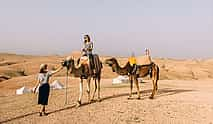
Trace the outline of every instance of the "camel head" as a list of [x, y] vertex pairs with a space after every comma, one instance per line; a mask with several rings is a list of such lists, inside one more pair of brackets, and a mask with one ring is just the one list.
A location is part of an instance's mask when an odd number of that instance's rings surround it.
[[117, 64], [118, 66], [118, 63], [116, 59], [114, 58], [109, 58], [111, 59], [107, 59], [105, 60], [105, 64], [106, 64], [111, 67], [112, 67], [112, 71], [115, 72], [115, 68]]
[[113, 58], [107, 59], [105, 60], [105, 64], [106, 64], [111, 67], [118, 62], [117, 61], [113, 56]]
[[64, 66], [68, 68], [68, 69], [72, 68], [72, 65], [74, 65], [74, 58], [72, 56], [68, 56], [64, 61]]

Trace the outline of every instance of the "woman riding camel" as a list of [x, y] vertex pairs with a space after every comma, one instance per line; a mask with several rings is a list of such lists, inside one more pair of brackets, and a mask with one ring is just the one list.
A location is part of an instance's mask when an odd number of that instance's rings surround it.
[[42, 114], [47, 115], [46, 111], [45, 110], [45, 106], [48, 105], [48, 100], [50, 89], [49, 82], [49, 78], [56, 73], [60, 71], [63, 67], [64, 66], [59, 67], [57, 70], [53, 71], [49, 71], [48, 68], [47, 64], [41, 64], [40, 66], [40, 70], [38, 76], [36, 87], [35, 86], [34, 92], [34, 94], [39, 86], [38, 100], [38, 104], [42, 105], [41, 106], [41, 109], [39, 113], [40, 116], [44, 115]]
[[90, 38], [89, 35], [84, 35], [84, 45], [82, 49], [83, 56], [88, 56], [89, 58], [90, 67], [93, 71], [94, 69], [94, 65], [92, 52], [93, 50], [93, 43]]
[[84, 45], [82, 49], [83, 55], [90, 56], [92, 55], [93, 45], [93, 43], [90, 39], [89, 35], [84, 35]]

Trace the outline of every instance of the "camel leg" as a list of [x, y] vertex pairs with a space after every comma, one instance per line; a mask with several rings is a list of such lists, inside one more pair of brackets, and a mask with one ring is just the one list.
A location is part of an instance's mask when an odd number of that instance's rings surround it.
[[89, 77], [87, 80], [87, 88], [88, 100], [89, 104], [91, 102], [90, 99], [90, 83], [91, 79]]
[[150, 97], [150, 99], [153, 99], [155, 94], [156, 88], [155, 80], [152, 80], [153, 84], [153, 88], [152, 93]]
[[155, 82], [156, 88], [156, 93], [158, 90], [158, 82], [157, 84], [158, 80], [155, 80], [156, 84]]
[[155, 83], [155, 89], [157, 93], [158, 87], [157, 81], [158, 83], [159, 70], [157, 66], [155, 65], [154, 71], [153, 74], [153, 79]]
[[137, 89], [138, 99], [140, 99], [140, 91], [139, 87], [138, 78], [136, 77], [134, 77], [134, 79]]
[[157, 85], [158, 79], [158, 74], [157, 70], [158, 70], [157, 66], [155, 66], [155, 71], [153, 73], [153, 80], [152, 78], [153, 82], [153, 92], [150, 98], [152, 98], [153, 100], [154, 96], [158, 90], [158, 83]]
[[133, 83], [133, 80], [131, 75], [129, 79], [130, 81], [130, 94], [129, 94], [128, 98], [129, 100], [132, 96]]
[[100, 76], [98, 79], [98, 101], [100, 102], [101, 101], [100, 94]]
[[81, 101], [83, 94], [83, 79], [81, 79], [80, 86], [80, 93], [79, 97], [78, 104], [81, 105]]
[[155, 70], [156, 70], [154, 75], [155, 89], [155, 95], [157, 93], [158, 89], [158, 80], [159, 76], [158, 78], [159, 74], [158, 70], [159, 72], [159, 70], [157, 66], [155, 66]]
[[95, 95], [97, 88], [97, 82], [95, 78], [95, 88], [93, 93], [92, 100], [94, 100]]

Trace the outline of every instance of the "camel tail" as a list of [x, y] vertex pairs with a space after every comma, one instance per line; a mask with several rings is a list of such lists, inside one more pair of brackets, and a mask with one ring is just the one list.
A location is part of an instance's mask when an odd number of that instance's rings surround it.
[[159, 80], [159, 67], [154, 63], [152, 63], [153, 65], [151, 69], [150, 76], [151, 79], [154, 75], [155, 76], [154, 74], [153, 76], [153, 71], [155, 71], [156, 75], [156, 80]]
[[158, 66], [156, 64], [157, 72], [157, 80], [159, 80], [160, 71]]

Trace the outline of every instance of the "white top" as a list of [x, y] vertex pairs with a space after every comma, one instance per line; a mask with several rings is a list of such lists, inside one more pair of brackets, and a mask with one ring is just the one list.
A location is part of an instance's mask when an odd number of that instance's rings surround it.
[[93, 46], [93, 42], [91, 41], [86, 43], [85, 43], [82, 50], [84, 53], [84, 54], [88, 54], [86, 55], [91, 54], [92, 54]]
[[39, 73], [38, 76], [38, 80], [39, 80], [41, 85], [44, 84], [49, 83], [49, 79], [52, 75], [52, 73], [53, 72], [49, 71], [46, 73]]

